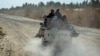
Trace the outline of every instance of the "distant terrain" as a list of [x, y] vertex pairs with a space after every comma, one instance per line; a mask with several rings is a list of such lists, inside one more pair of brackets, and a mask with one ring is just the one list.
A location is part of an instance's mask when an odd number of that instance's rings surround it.
[[69, 22], [75, 25], [93, 28], [100, 28], [100, 1], [98, 0], [89, 0], [91, 1], [86, 0], [85, 2], [85, 0], [81, 3], [74, 3], [72, 2], [68, 4], [64, 3], [57, 2], [51, 1], [50, 1], [45, 4], [43, 2], [39, 2], [38, 4], [25, 3], [21, 6], [15, 6], [17, 7], [12, 6], [11, 8], [4, 8], [0, 9], [0, 12], [6, 14], [21, 16], [30, 18], [39, 20], [43, 20], [43, 16], [46, 15], [48, 15], [49, 14], [51, 9], [54, 9], [55, 10], [59, 8], [62, 15], [66, 15]]

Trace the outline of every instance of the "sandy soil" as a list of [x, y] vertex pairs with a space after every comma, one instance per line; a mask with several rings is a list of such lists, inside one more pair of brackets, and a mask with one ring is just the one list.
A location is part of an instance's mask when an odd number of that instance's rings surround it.
[[4, 14], [0, 14], [0, 25], [3, 29], [6, 34], [7, 34], [5, 38], [4, 36], [4, 38], [0, 40], [0, 49], [1, 47], [0, 52], [0, 56], [11, 56], [9, 55], [14, 56], [25, 56], [25, 54], [23, 50], [22, 49], [25, 44], [29, 38], [33, 38], [37, 32], [40, 26], [39, 27], [39, 23], [40, 21], [28, 19], [28, 18], [13, 16], [6, 15]]

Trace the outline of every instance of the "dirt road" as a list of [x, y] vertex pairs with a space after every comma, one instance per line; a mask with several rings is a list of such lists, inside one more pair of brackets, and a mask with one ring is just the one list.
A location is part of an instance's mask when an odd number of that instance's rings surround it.
[[24, 54], [23, 50], [21, 50], [29, 38], [30, 38], [34, 37], [37, 32], [39, 28], [39, 23], [40, 21], [28, 19], [23, 17], [11, 16], [3, 14], [0, 14], [0, 25], [3, 29], [6, 34], [7, 34], [6, 37], [5, 37], [1, 40], [0, 41], [0, 49], [1, 47], [0, 52], [0, 56], [10, 56], [8, 55], [15, 56], [25, 56], [25, 52]]
[[[4, 31], [7, 35], [2, 39], [0, 39], [0, 56], [27, 56], [26, 52], [23, 50], [23, 48], [28, 41], [28, 39], [32, 39], [38, 31], [40, 26], [39, 27], [39, 22], [41, 22], [41, 21], [29, 19], [24, 17], [14, 16], [4, 14], [0, 14], [0, 27], [2, 27]], [[79, 37], [73, 39], [73, 43], [77, 46], [83, 50], [84, 56], [100, 56], [100, 30], [87, 28], [81, 27], [75, 27], [75, 29], [76, 29], [78, 33], [80, 33]]]

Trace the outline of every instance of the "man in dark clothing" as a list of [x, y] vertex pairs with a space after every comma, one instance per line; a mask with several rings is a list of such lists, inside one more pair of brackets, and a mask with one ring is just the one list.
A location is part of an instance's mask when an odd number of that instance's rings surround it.
[[55, 14], [53, 9], [51, 9], [51, 13], [50, 11], [49, 15], [47, 15], [47, 18], [52, 18]]
[[53, 9], [51, 9], [51, 11], [48, 15], [44, 17], [44, 26], [47, 27], [47, 22], [50, 20], [48, 19], [52, 19], [53, 18], [55, 14]]
[[59, 18], [63, 17], [62, 16], [62, 14], [61, 14], [59, 9], [57, 9], [55, 13], [55, 15]]

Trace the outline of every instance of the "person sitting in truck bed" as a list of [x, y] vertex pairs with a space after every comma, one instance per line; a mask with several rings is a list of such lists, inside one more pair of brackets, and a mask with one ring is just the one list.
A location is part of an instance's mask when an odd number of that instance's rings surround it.
[[62, 14], [61, 14], [59, 9], [57, 9], [55, 13], [55, 16], [57, 16], [57, 18], [61, 18], [62, 16]]
[[53, 9], [51, 9], [51, 11], [47, 16], [47, 18], [51, 18], [54, 17], [55, 13]]
[[44, 26], [47, 27], [47, 22], [51, 20], [55, 15], [54, 10], [52, 8], [51, 11], [48, 15], [44, 17]]

